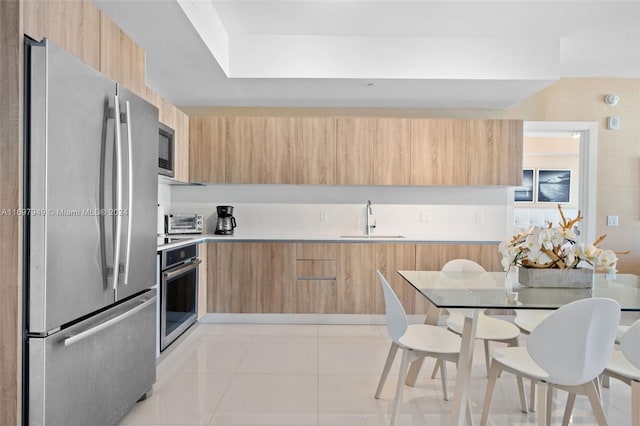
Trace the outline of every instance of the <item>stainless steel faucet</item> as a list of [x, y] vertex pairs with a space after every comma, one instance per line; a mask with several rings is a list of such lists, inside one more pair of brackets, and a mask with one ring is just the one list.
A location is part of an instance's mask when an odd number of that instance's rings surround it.
[[376, 221], [374, 217], [373, 216], [372, 208], [372, 204], [370, 200], [368, 200], [367, 207], [367, 233], [368, 237], [373, 231], [376, 227]]

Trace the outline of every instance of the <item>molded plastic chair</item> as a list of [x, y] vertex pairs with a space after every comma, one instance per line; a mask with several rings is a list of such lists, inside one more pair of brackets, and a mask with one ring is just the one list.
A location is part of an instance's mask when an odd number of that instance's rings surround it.
[[[391, 287], [382, 274], [377, 270], [378, 277], [383, 288], [387, 321], [387, 328], [392, 341], [388, 356], [374, 397], [378, 399], [386, 381], [398, 348], [403, 351], [391, 420], [391, 426], [395, 424], [408, 371], [409, 363], [424, 357], [432, 357], [457, 363], [459, 355], [461, 342], [460, 337], [440, 327], [422, 324], [413, 324], [409, 325], [405, 310]], [[441, 374], [444, 398], [448, 399], [447, 393], [446, 370], [442, 369]]]
[[[490, 360], [489, 341], [506, 342], [509, 346], [518, 346], [517, 339], [520, 333], [518, 327], [507, 321], [490, 317], [481, 312], [479, 315], [475, 338], [483, 340], [484, 347], [486, 371], [489, 372]], [[441, 270], [444, 272], [486, 272], [482, 266], [468, 259], [455, 259], [446, 263]], [[450, 315], [446, 322], [449, 329], [462, 336], [464, 325], [464, 309], [448, 309]]]
[[[514, 320], [514, 324], [519, 327], [522, 333], [527, 335], [543, 320], [551, 314], [554, 310], [542, 310], [520, 309], [516, 309], [516, 316]], [[535, 380], [530, 380], [530, 388], [529, 411], [535, 411]]]
[[522, 333], [526, 334], [530, 334], [533, 329], [543, 320], [551, 314], [554, 310], [543, 310], [521, 309], [516, 309], [516, 316], [514, 320], [515, 325], [519, 327]]
[[[612, 353], [617, 328], [620, 318], [620, 305], [614, 300], [603, 298], [593, 298], [576, 301], [562, 307], [548, 316], [530, 334], [526, 347], [513, 347], [494, 350], [489, 379], [486, 390], [481, 425], [486, 425], [493, 394], [498, 375], [503, 370], [538, 381], [541, 387], [541, 393], [545, 390], [543, 384], [547, 385], [546, 410], [539, 410], [539, 416], [545, 415], [546, 424], [550, 424], [551, 410], [552, 388], [557, 387], [572, 394], [587, 394], [599, 425], [606, 425], [607, 421], [598, 395], [597, 378], [603, 371]], [[563, 424], [569, 421], [566, 411]]]
[[[640, 319], [627, 329], [627, 330], [620, 338], [620, 350], [615, 350], [612, 355], [605, 371], [604, 375], [618, 379], [630, 385], [631, 387], [631, 406], [632, 410], [631, 421], [631, 426], [640, 426]], [[573, 400], [567, 402], [567, 410], [570, 410], [569, 403], [573, 404]]]

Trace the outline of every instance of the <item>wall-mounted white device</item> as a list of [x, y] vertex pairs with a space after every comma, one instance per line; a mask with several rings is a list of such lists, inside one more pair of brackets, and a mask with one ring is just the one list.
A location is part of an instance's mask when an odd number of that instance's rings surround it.
[[607, 129], [612, 130], [618, 130], [620, 126], [620, 118], [616, 116], [611, 116], [607, 118]]
[[619, 96], [615, 94], [607, 94], [604, 99], [604, 100], [607, 105], [614, 106], [618, 103], [619, 99]]

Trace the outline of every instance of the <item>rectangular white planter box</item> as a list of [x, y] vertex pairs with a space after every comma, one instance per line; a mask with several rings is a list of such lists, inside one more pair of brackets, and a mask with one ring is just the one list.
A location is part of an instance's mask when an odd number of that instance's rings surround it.
[[519, 268], [519, 283], [526, 286], [531, 287], [558, 288], [592, 288], [594, 279], [594, 270], [585, 268], [571, 269], [557, 269], [551, 268], [547, 269], [529, 268]]

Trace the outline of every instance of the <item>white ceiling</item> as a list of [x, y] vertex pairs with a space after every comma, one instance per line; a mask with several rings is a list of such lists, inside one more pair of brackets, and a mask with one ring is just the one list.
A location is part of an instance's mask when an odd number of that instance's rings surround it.
[[492, 2], [477, 0], [468, 1], [288, 0], [281, 1], [265, 0], [92, 0], [146, 51], [147, 84], [177, 106], [399, 107], [410, 108], [504, 108], [518, 103], [562, 77], [613, 77], [640, 78], [640, 0], [614, 1], [533, 1], [505, 0]]

